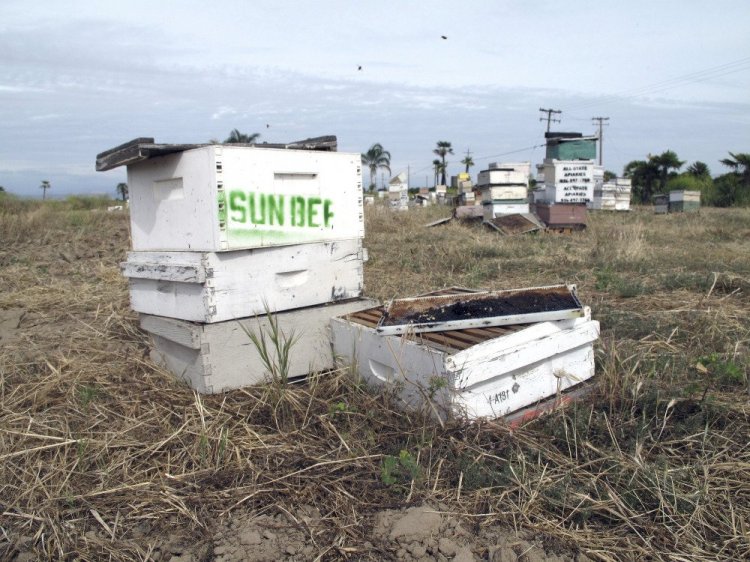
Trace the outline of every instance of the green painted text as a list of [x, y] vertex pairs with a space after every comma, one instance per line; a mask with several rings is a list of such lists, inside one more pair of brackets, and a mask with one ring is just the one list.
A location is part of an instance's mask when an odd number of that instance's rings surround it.
[[291, 227], [295, 228], [318, 227], [329, 227], [333, 218], [332, 201], [315, 196], [308, 197], [300, 196], [287, 196], [280, 194], [266, 194], [234, 190], [229, 193], [229, 218], [231, 223], [235, 225], [258, 225]]

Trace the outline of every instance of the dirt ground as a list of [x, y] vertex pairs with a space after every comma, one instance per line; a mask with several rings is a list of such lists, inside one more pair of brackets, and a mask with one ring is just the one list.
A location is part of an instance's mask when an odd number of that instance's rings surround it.
[[[397, 510], [377, 511], [358, 524], [367, 528], [370, 539], [355, 547], [328, 544], [320, 539], [319, 532], [323, 527], [320, 512], [314, 506], [302, 505], [294, 512], [284, 512], [275, 514], [236, 513], [224, 521], [219, 521], [199, 540], [179, 532], [169, 538], [154, 532], [146, 524], [136, 531], [135, 540], [146, 540], [153, 547], [149, 555], [154, 561], [195, 562], [210, 560], [224, 562], [304, 561], [340, 557], [353, 560], [394, 560], [430, 562], [441, 561], [473, 562], [480, 559], [494, 562], [586, 562], [590, 559], [584, 554], [545, 548], [544, 542], [533, 537], [496, 527], [473, 529], [470, 522], [464, 523], [437, 507], [423, 505]], [[92, 540], [108, 540], [106, 532], [92, 532]]]

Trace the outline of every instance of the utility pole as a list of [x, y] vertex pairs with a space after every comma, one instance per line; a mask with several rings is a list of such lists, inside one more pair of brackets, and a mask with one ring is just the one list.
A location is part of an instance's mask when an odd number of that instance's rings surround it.
[[466, 157], [467, 159], [470, 158], [472, 153], [471, 153], [470, 149], [467, 148], [466, 153]]
[[540, 108], [539, 111], [547, 114], [546, 118], [544, 117], [540, 117], [540, 121], [547, 120], [547, 125], [546, 132], [550, 132], [550, 126], [551, 122], [561, 122], [561, 119], [552, 119], [552, 114], [560, 114], [563, 112], [560, 110], [548, 109]]
[[598, 122], [599, 153], [598, 163], [600, 167], [602, 165], [603, 147], [603, 121], [609, 121], [609, 117], [593, 117], [592, 120], [594, 122]]

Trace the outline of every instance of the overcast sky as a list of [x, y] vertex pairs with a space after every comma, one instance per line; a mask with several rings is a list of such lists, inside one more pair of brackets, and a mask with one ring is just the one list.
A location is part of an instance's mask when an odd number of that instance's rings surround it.
[[95, 173], [95, 154], [139, 136], [154, 137], [157, 142], [192, 143], [225, 138], [232, 129], [262, 133], [261, 141], [284, 142], [327, 134], [338, 135], [340, 151], [362, 152], [377, 141], [391, 152], [393, 174], [410, 167], [412, 186], [432, 182], [431, 164], [436, 140], [451, 141], [456, 154], [450, 158], [449, 175], [461, 171], [460, 159], [470, 149], [478, 171], [493, 161], [543, 160], [544, 123], [539, 122], [539, 107], [563, 110], [561, 123], [553, 123], [553, 130], [594, 132], [591, 116], [610, 117], [604, 132], [604, 166], [620, 174], [625, 163], [670, 149], [689, 162], [705, 160], [714, 175], [725, 172], [717, 161], [729, 152], [750, 152], [750, 1], [744, 0], [514, 1], [268, 1], [1, 1], [0, 6], [0, 184], [15, 194], [39, 196], [41, 179], [50, 180], [53, 193], [113, 193], [117, 183], [126, 179], [124, 169]]

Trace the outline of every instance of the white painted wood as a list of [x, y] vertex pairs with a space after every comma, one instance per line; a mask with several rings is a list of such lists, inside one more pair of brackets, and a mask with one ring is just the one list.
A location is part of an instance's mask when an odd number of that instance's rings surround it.
[[479, 344], [446, 359], [446, 366], [452, 371], [459, 373], [458, 382], [461, 387], [471, 387], [487, 380], [487, 373], [496, 370], [502, 372], [516, 371], [529, 364], [532, 357], [536, 361], [542, 361], [594, 341], [598, 339], [599, 329], [597, 324], [591, 321], [589, 314], [588, 318], [580, 318], [571, 325], [561, 325], [552, 321], [540, 323], [500, 339]]
[[695, 202], [700, 202], [700, 191], [677, 190], [673, 190], [669, 192], [669, 201], [672, 202], [688, 201]]
[[415, 408], [432, 405], [440, 416], [457, 415], [472, 419], [480, 417], [498, 417], [520, 409], [591, 378], [594, 373], [593, 343], [599, 336], [599, 322], [591, 320], [589, 308], [580, 319], [538, 323], [513, 333], [495, 338], [460, 351], [448, 349], [429, 342], [420, 343], [401, 337], [380, 335], [374, 329], [343, 318], [335, 318], [331, 321], [334, 351], [344, 361], [355, 365], [363, 379], [376, 386], [387, 386], [395, 389], [406, 407]]
[[141, 161], [128, 166], [128, 182], [131, 200], [132, 249], [139, 251], [220, 251], [359, 238], [364, 236], [360, 155], [348, 153], [211, 145]]
[[529, 203], [521, 204], [510, 204], [496, 203], [483, 203], [483, 214], [484, 220], [490, 221], [497, 216], [507, 214], [521, 214], [530, 212]]
[[501, 202], [505, 200], [524, 200], [528, 197], [527, 187], [523, 186], [485, 186], [481, 188], [481, 193], [483, 202], [489, 202], [493, 201], [497, 202]]
[[523, 174], [524, 178], [529, 178], [531, 171], [531, 163], [528, 161], [524, 162], [493, 162], [488, 165], [489, 170], [493, 170], [497, 169], [499, 170], [514, 171]]
[[563, 160], [549, 159], [544, 161], [544, 170], [543, 174], [546, 191], [546, 201], [560, 203], [584, 203], [593, 199], [593, 192], [595, 184], [594, 177], [594, 160]]
[[527, 173], [517, 171], [496, 169], [488, 169], [479, 172], [477, 182], [478, 187], [497, 185], [512, 185], [527, 186], [529, 177]]
[[589, 344], [526, 367], [515, 373], [509, 373], [463, 391], [454, 399], [454, 409], [461, 412], [463, 416], [472, 419], [483, 417], [494, 418], [509, 414], [519, 409], [538, 402], [575, 386], [592, 377], [594, 373], [594, 358], [593, 345]]
[[210, 323], [262, 314], [268, 308], [272, 311], [281, 311], [359, 297], [363, 289], [363, 264], [365, 257], [361, 239], [225, 252], [129, 252], [127, 261], [122, 264], [123, 273], [129, 278], [131, 306], [137, 312], [200, 322]]
[[[158, 364], [164, 367], [202, 393], [215, 393], [266, 382], [270, 376], [250, 338], [242, 327], [256, 334], [267, 333], [270, 324], [266, 315], [211, 324], [198, 324], [185, 321], [148, 315], [141, 315], [141, 327], [150, 334], [153, 343], [152, 358]], [[282, 333], [287, 337], [298, 339], [292, 348], [289, 377], [293, 378], [333, 368], [334, 360], [330, 339], [330, 319], [334, 317], [377, 306], [378, 302], [371, 299], [354, 299], [336, 303], [284, 312], [275, 315]]]

